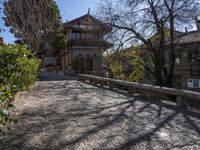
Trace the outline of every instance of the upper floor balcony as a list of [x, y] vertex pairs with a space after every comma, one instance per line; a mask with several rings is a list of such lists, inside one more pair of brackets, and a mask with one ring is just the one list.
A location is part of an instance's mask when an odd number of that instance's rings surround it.
[[72, 31], [74, 32], [71, 32], [71, 33], [68, 40], [98, 40], [99, 39], [98, 36], [97, 37], [94, 33], [90, 32], [85, 32], [87, 31], [82, 32], [78, 31], [80, 32], [75, 31], [77, 32]]

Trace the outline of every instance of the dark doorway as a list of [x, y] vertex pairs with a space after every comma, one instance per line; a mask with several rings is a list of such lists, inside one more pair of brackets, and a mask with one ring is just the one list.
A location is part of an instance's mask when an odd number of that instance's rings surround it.
[[91, 55], [87, 54], [86, 55], [86, 71], [92, 71], [93, 69], [93, 58], [89, 56]]
[[73, 60], [73, 69], [74, 69], [76, 73], [84, 73], [84, 62], [85, 58], [83, 57], [75, 57]]

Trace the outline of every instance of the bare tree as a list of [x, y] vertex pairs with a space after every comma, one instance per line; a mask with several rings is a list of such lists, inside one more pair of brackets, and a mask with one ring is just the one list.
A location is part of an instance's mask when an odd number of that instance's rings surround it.
[[45, 45], [50, 41], [53, 35], [57, 32], [58, 32], [61, 26], [61, 19], [58, 8], [56, 4], [53, 0], [6, 0], [4, 3], [4, 13], [6, 17], [4, 18], [7, 26], [9, 26], [16, 37], [23, 41], [34, 53], [37, 53], [43, 50], [44, 46]]
[[[0, 13], [2, 13], [2, 8], [3, 0], [0, 0]], [[0, 32], [4, 31], [6, 30], [2, 28], [4, 27], [0, 27]]]
[[101, 16], [99, 16], [103, 21], [108, 23], [113, 29], [113, 37], [119, 37], [114, 39], [119, 47], [127, 46], [140, 45], [143, 50], [144, 55], [148, 56], [148, 59], [144, 59], [144, 66], [150, 73], [153, 77], [156, 85], [172, 87], [174, 66], [176, 57], [175, 44], [175, 37], [181, 34], [181, 32], [177, 32], [184, 26], [187, 27], [191, 27], [193, 21], [196, 15], [199, 15], [200, 6], [198, 0], [120, 0], [116, 1], [112, 0], [104, 0], [101, 4], [99, 9]]

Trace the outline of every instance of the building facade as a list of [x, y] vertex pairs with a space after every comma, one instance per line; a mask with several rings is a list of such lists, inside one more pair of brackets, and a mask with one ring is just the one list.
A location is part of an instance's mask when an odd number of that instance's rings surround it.
[[182, 36], [176, 39], [176, 62], [174, 74], [174, 79], [177, 86], [182, 88], [191, 90], [198, 91], [200, 92], [200, 30], [196, 30], [198, 31], [188, 32], [186, 33]]
[[[175, 46], [175, 52], [176, 57], [174, 69], [173, 87], [178, 88], [195, 91], [200, 92], [200, 20], [196, 19], [196, 26], [197, 30], [189, 32], [186, 29], [186, 32], [175, 32], [175, 42], [174, 40]], [[145, 78], [142, 82], [144, 83], [153, 84], [151, 80], [155, 81], [154, 80], [150, 73], [149, 73], [146, 69]], [[166, 64], [170, 66], [170, 59], [169, 54], [165, 51], [165, 56]], [[153, 65], [153, 63], [149, 58], [149, 63]], [[168, 46], [168, 43], [165, 44]]]
[[110, 31], [110, 28], [106, 25], [97, 19], [92, 16], [88, 13], [88, 14], [82, 16], [78, 18], [68, 22], [64, 24], [64, 31], [68, 42], [67, 47], [65, 50], [60, 50], [56, 52], [59, 56], [59, 62], [62, 71], [78, 73], [80, 73], [97, 74], [102, 72], [103, 70], [103, 64], [102, 55], [105, 50], [111, 46], [111, 44], [110, 44], [104, 40], [104, 36]]

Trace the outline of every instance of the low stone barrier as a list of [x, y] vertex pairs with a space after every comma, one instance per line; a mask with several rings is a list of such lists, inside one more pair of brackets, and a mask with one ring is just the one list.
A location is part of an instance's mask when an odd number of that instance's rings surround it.
[[118, 85], [125, 86], [128, 88], [128, 92], [130, 93], [134, 93], [137, 90], [142, 90], [142, 94], [146, 96], [153, 96], [153, 93], [159, 93], [161, 94], [175, 96], [176, 98], [177, 107], [178, 106], [185, 106], [188, 99], [200, 100], [200, 93], [198, 92], [191, 91], [187, 90], [172, 88], [157, 86], [146, 84], [139, 83], [126, 81], [114, 79], [101, 77], [89, 75], [83, 74], [79, 74], [79, 80], [81, 81], [85, 81], [87, 80], [91, 82], [96, 84], [98, 83], [102, 85], [107, 85], [111, 87], [111, 88], [116, 86], [114, 85]]

